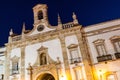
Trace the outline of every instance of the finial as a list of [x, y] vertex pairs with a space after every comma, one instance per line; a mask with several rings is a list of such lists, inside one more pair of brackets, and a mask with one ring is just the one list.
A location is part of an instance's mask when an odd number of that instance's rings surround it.
[[59, 14], [58, 15], [58, 25], [57, 30], [62, 29], [62, 24]]
[[73, 11], [73, 17], [72, 15], [73, 21], [74, 24], [78, 24], [78, 20], [76, 15]]
[[13, 33], [12, 27], [9, 33], [9, 35], [12, 35]]
[[25, 21], [23, 24], [22, 33], [24, 33], [25, 29]]
[[76, 19], [76, 15], [74, 11], [73, 13], [73, 17], [72, 15], [73, 19]]
[[59, 14], [58, 15], [58, 25], [61, 24], [62, 24]]

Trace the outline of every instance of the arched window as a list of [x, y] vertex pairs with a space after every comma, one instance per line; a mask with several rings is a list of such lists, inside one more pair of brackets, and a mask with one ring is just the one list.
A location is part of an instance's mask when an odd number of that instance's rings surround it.
[[43, 18], [43, 13], [44, 12], [40, 11], [38, 13], [38, 20], [44, 19]]
[[41, 53], [40, 56], [40, 65], [44, 65], [47, 64], [47, 60], [46, 55], [45, 53]]

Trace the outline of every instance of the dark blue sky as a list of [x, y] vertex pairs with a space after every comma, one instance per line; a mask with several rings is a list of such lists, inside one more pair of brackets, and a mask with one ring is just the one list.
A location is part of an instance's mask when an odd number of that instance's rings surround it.
[[33, 14], [32, 7], [39, 3], [44, 3], [48, 5], [48, 11], [49, 21], [51, 25], [56, 25], [57, 23], [57, 14], [59, 13], [60, 16], [63, 23], [69, 22], [72, 21], [72, 12], [75, 12], [78, 18], [80, 24], [84, 26], [98, 23], [111, 20], [120, 18], [120, 0], [2, 0], [4, 1], [0, 1], [0, 46], [3, 46], [5, 42], [6, 43], [7, 43], [9, 32], [10, 29], [12, 28], [14, 32], [20, 34], [21, 32], [23, 22], [27, 23], [26, 24], [26, 29], [32, 29], [33, 27]]

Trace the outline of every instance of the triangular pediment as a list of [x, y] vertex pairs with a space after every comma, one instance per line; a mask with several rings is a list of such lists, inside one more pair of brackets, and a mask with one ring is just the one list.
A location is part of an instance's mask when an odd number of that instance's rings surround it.
[[36, 51], [42, 51], [47, 49], [49, 48], [47, 48], [43, 46], [42, 46]]
[[14, 62], [18, 62], [19, 58], [19, 57], [15, 55], [16, 56], [14, 56], [10, 59]]

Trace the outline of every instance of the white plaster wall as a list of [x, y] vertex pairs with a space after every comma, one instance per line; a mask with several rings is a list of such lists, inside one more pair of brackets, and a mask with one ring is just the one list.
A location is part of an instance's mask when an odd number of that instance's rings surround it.
[[[32, 66], [35, 62], [36, 61], [38, 52], [37, 51], [41, 46], [41, 45], [48, 48], [48, 53], [51, 58], [55, 61], [58, 60], [55, 58], [59, 57], [62, 63], [63, 61], [62, 50], [60, 41], [58, 40], [60, 39], [56, 39], [48, 41], [41, 43], [39, 43], [27, 46], [25, 50], [25, 68], [28, 68], [28, 63], [31, 63]], [[26, 80], [28, 80], [28, 79], [27, 75], [28, 77], [27, 71], [27, 69], [25, 75], [26, 73], [25, 77], [26, 75]]]
[[114, 31], [101, 34], [87, 37], [89, 49], [91, 57], [91, 59], [93, 63], [97, 63], [97, 58], [96, 58], [98, 55], [94, 45], [93, 42], [94, 41], [98, 39], [104, 39], [105, 41], [105, 45], [107, 52], [107, 54], [112, 54], [113, 55], [115, 53], [113, 45], [111, 43], [110, 38], [114, 36], [118, 36], [116, 35], [120, 36], [120, 30], [116, 30], [118, 31]]
[[16, 49], [12, 49], [10, 55], [11, 53], [10, 58], [13, 58], [16, 54], [17, 57], [21, 57], [21, 52], [20, 48], [14, 48]]

